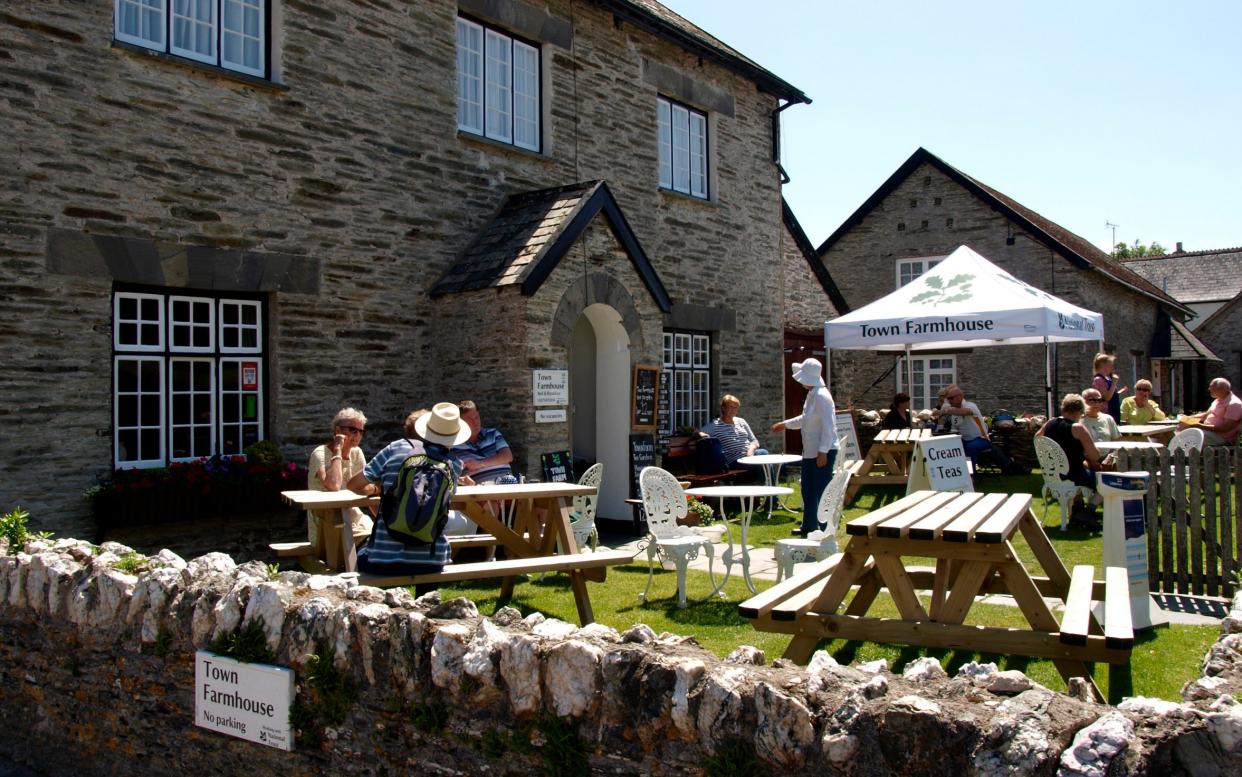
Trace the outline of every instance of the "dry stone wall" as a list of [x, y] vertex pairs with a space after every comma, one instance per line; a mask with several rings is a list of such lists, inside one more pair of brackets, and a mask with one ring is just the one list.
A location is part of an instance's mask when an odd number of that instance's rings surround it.
[[[359, 586], [347, 579], [287, 572], [272, 576], [262, 564], [211, 554], [187, 562], [169, 551], [136, 559], [125, 546], [67, 540], [31, 542], [14, 555], [0, 556], [0, 753], [51, 774], [97, 775], [342, 774], [559, 774], [1012, 775], [1242, 775], [1242, 597], [1237, 598], [1205, 663], [1204, 677], [1187, 686], [1185, 704], [1134, 698], [1113, 709], [1036, 686], [1021, 673], [972, 663], [950, 678], [934, 659], [917, 660], [895, 676], [881, 662], [843, 667], [821, 652], [804, 669], [778, 659], [769, 665], [760, 651], [743, 645], [722, 661], [687, 639], [636, 625], [622, 634], [598, 624], [583, 628], [506, 608], [484, 619], [470, 601]], [[298, 675], [298, 701], [312, 704], [294, 752], [275, 750], [193, 727], [193, 651], [246, 629]], [[329, 656], [344, 685], [330, 689], [314, 656]], [[339, 702], [340, 718], [331, 723], [316, 699]]]

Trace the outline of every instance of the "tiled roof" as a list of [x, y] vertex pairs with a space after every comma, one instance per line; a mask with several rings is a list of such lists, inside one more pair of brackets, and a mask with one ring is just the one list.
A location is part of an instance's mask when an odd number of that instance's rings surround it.
[[1212, 302], [1232, 299], [1242, 288], [1242, 247], [1216, 250], [1178, 253], [1157, 257], [1145, 257], [1122, 260], [1125, 266], [1184, 303]]
[[1210, 349], [1179, 321], [1171, 320], [1170, 358], [1174, 360], [1196, 360], [1223, 361], [1217, 356]]
[[700, 56], [705, 56], [752, 80], [764, 90], [795, 103], [811, 103], [811, 99], [798, 89], [655, 0], [598, 0], [602, 5], [609, 8], [619, 17], [659, 35], [670, 39]]
[[859, 222], [902, 182], [924, 164], [930, 164], [1007, 217], [1026, 233], [1064, 256], [1079, 267], [1095, 269], [1142, 294], [1187, 314], [1192, 312], [1180, 302], [1085, 239], [1053, 222], [1007, 196], [949, 165], [943, 160], [921, 147], [818, 248], [820, 257], [852, 227]]
[[565, 186], [510, 195], [490, 223], [484, 226], [460, 258], [448, 269], [431, 290], [433, 296], [463, 291], [519, 285], [524, 296], [534, 293], [597, 214], [603, 213], [613, 233], [626, 250], [632, 263], [661, 309], [667, 311], [672, 307], [668, 295], [605, 183], [600, 181], [589, 181]]

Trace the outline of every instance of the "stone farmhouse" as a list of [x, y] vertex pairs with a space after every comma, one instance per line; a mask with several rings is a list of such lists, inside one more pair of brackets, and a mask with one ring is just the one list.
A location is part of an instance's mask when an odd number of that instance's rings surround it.
[[[920, 148], [820, 246], [817, 252], [850, 308], [864, 306], [915, 278], [962, 244], [966, 245], [1015, 276], [1054, 295], [1104, 315], [1104, 350], [1117, 355], [1117, 371], [1129, 385], [1142, 376], [1152, 379], [1158, 395], [1168, 390], [1170, 376], [1198, 357], [1182, 343], [1192, 337], [1181, 322], [1192, 313], [1187, 306], [1086, 240]], [[914, 357], [912, 391], [915, 409], [930, 407], [941, 387], [956, 381], [988, 415], [1000, 411], [1044, 413], [1045, 355], [1043, 346], [998, 346]], [[863, 351], [839, 351], [832, 354], [833, 390], [839, 404], [868, 408], [886, 407], [895, 391], [906, 390], [902, 358]], [[1052, 385], [1056, 397], [1089, 386], [1098, 341], [1054, 346]]]
[[[512, 443], [519, 472], [538, 477], [541, 452], [564, 450], [607, 465], [600, 516], [627, 515], [632, 367], [662, 366], [661, 431], [706, 422], [724, 391], [742, 396], [758, 430], [782, 416], [784, 333], [806, 331], [833, 311], [830, 282], [784, 201], [778, 139], [783, 109], [810, 101], [801, 91], [652, 0], [439, 0], [401, 4], [275, 0], [16, 2], [0, 11], [0, 92], [8, 141], [0, 152], [0, 292], [8, 306], [0, 342], [7, 355], [2, 389], [14, 456], [0, 464], [0, 506], [29, 508], [35, 527], [88, 538], [94, 526], [79, 494], [116, 468], [155, 467], [212, 454], [236, 454], [266, 438], [299, 462], [325, 437], [337, 408], [356, 405], [371, 418], [363, 448], [370, 455], [398, 433], [406, 412], [439, 401], [471, 398]], [[535, 408], [532, 384], [536, 370], [567, 371], [569, 402]]]
[[1186, 252], [1179, 242], [1174, 253], [1156, 257], [1137, 257], [1124, 260], [1128, 268], [1143, 276], [1194, 311], [1196, 318], [1185, 323], [1205, 348], [1222, 363], [1217, 364], [1207, 361], [1204, 375], [1188, 375], [1184, 383], [1188, 391], [1199, 391], [1186, 400], [1188, 406], [1199, 407], [1207, 390], [1197, 384], [1222, 374], [1236, 386], [1242, 384], [1242, 312], [1239, 308], [1239, 298], [1242, 293], [1242, 247]]

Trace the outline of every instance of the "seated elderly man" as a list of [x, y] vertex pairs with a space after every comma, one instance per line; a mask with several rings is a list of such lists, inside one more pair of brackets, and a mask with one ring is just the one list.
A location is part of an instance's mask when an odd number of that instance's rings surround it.
[[1135, 392], [1134, 396], [1123, 398], [1121, 405], [1121, 423], [1126, 424], [1132, 424], [1139, 425], [1165, 419], [1166, 415], [1151, 397], [1153, 388], [1151, 382], [1146, 379], [1140, 379], [1135, 384], [1134, 388]]
[[475, 402], [467, 399], [458, 403], [462, 421], [469, 426], [471, 433], [469, 439], [453, 448], [453, 454], [462, 462], [464, 473], [478, 483], [511, 483], [516, 481], [510, 465], [513, 460], [513, 455], [506, 440], [496, 428], [482, 426], [480, 413]]
[[943, 418], [947, 417], [950, 422], [950, 432], [961, 436], [965, 452], [978, 468], [978, 455], [986, 453], [993, 458], [1004, 473], [1015, 472], [1014, 464], [1002, 450], [992, 445], [988, 436], [986, 424], [979, 408], [975, 403], [964, 399], [964, 392], [956, 383], [945, 388], [945, 404], [933, 412], [934, 417]]
[[[1213, 402], [1207, 411], [1193, 416], [1196, 426], [1204, 431], [1205, 444], [1210, 446], [1233, 445], [1238, 440], [1239, 424], [1242, 420], [1242, 401], [1232, 392], [1230, 382], [1224, 378], [1215, 378], [1209, 385], [1209, 392], [1213, 398]], [[1181, 422], [1178, 429], [1187, 428], [1189, 424]]]
[[[367, 420], [363, 412], [351, 407], [340, 409], [333, 419], [332, 426], [333, 437], [326, 443], [318, 446], [311, 453], [308, 464], [308, 487], [311, 491], [339, 492], [353, 476], [361, 472], [367, 461], [360, 446]], [[308, 540], [318, 553], [320, 549], [320, 538], [323, 522], [330, 527], [336, 518], [337, 510], [309, 510], [308, 515]], [[372, 521], [363, 511], [355, 507], [348, 510], [354, 536], [361, 542], [372, 532]]]
[[[1053, 440], [1065, 451], [1069, 465], [1068, 473], [1062, 478], [1094, 490], [1096, 484], [1095, 471], [1112, 469], [1112, 457], [1101, 461], [1098, 451], [1087, 428], [1081, 423], [1085, 410], [1085, 402], [1081, 395], [1071, 393], [1064, 397], [1061, 404], [1061, 415], [1048, 420], [1035, 435]], [[1092, 508], [1077, 502], [1070, 521], [1088, 528], [1098, 528], [1102, 521]]]
[[759, 448], [759, 443], [750, 426], [745, 420], [737, 415], [741, 401], [734, 395], [724, 394], [720, 402], [720, 416], [699, 429], [700, 435], [713, 438], [719, 441], [724, 458], [725, 468], [742, 467], [750, 470], [757, 475], [762, 475], [762, 468], [757, 466], [737, 465], [737, 459], [747, 456], [767, 454], [766, 450]]
[[1107, 403], [1100, 391], [1094, 388], [1087, 388], [1082, 393], [1082, 397], [1085, 403], [1086, 410], [1080, 422], [1087, 430], [1092, 438], [1093, 442], [1109, 442], [1119, 440], [1121, 436], [1117, 423], [1107, 412], [1103, 412], [1107, 407]]

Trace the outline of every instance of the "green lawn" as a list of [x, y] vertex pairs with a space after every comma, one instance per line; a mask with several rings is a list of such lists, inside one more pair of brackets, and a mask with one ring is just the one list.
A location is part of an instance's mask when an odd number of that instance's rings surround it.
[[[610, 569], [606, 583], [588, 585], [596, 620], [621, 631], [637, 623], [645, 623], [657, 631], [693, 636], [703, 647], [722, 657], [743, 643], [763, 649], [770, 660], [781, 655], [790, 638], [786, 635], [758, 632], [737, 614], [736, 605], [750, 596], [737, 569], [725, 589], [726, 598], [677, 608], [675, 572], [657, 570], [649, 603], [639, 602], [638, 595], [647, 583], [646, 555], [640, 555], [634, 564]], [[1133, 653], [1131, 693], [1179, 701], [1181, 686], [1199, 676], [1204, 655], [1219, 633], [1218, 627], [1172, 625], [1138, 635]], [[885, 658], [897, 673], [909, 660], [925, 655], [936, 656], [951, 673], [969, 661], [992, 661], [1003, 669], [1020, 669], [1034, 680], [1057, 691], [1066, 688], [1053, 664], [1046, 660], [837, 640], [820, 645], [842, 663]], [[526, 614], [535, 611], [573, 623], [578, 619], [567, 575], [548, 575], [544, 580], [519, 583], [509, 604]], [[1103, 547], [1099, 535], [1077, 531], [1059, 532], [1059, 507], [1052, 501], [1045, 516], [1042, 500], [1036, 497], [1033, 506], [1067, 568], [1079, 563], [1098, 564]], [[749, 539], [752, 546], [773, 546], [777, 539], [787, 537], [800, 516], [777, 509], [769, 519], [760, 514], [752, 523]], [[981, 625], [1023, 627], [1025, 622], [1017, 607], [978, 605], [972, 607], [968, 622]], [[978, 479], [982, 491], [1037, 494], [1042, 480], [1036, 475], [1016, 477], [985, 476]], [[444, 592], [472, 598], [485, 615], [499, 607], [499, 582], [455, 585]], [[846, 511], [842, 523], [902, 496], [899, 487], [866, 488]], [[711, 587], [706, 573], [690, 571], [687, 584], [689, 598], [703, 597]], [[882, 593], [870, 614], [897, 617], [891, 602]], [[1107, 697], [1108, 665], [1097, 664], [1094, 677]], [[1033, 574], [1038, 568], [1021, 538], [1015, 546]], [[760, 590], [772, 584], [768, 581], [755, 580]]]

